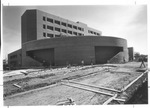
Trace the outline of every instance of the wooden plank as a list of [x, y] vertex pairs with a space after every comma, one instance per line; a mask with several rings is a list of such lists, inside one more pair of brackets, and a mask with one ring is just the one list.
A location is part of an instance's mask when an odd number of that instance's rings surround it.
[[97, 93], [109, 96], [114, 96], [114, 94], [103, 92], [96, 90], [86, 88], [82, 87], [78, 87], [68, 83], [69, 84], [65, 83], [61, 83], [64, 85], [65, 85], [76, 88], [88, 91]]
[[16, 84], [14, 84], [12, 85], [18, 88], [21, 88], [21, 86]]
[[117, 97], [117, 94], [114, 95], [114, 96], [110, 98], [106, 101], [102, 104], [104, 105], [107, 105], [109, 103]]
[[133, 84], [138, 80], [149, 71], [146, 71], [143, 73], [130, 83], [121, 90], [123, 92], [126, 90]]
[[57, 102], [56, 105], [75, 105], [75, 103], [73, 99], [66, 98], [68, 99], [66, 100], [62, 100]]
[[21, 71], [19, 72], [25, 75], [25, 76], [29, 74], [26, 72]]
[[125, 99], [114, 98], [114, 100], [119, 101], [125, 102]]
[[102, 89], [110, 91], [116, 92], [120, 93], [121, 91], [115, 89], [104, 87], [99, 86], [95, 86], [87, 84], [80, 83], [72, 81], [69, 81], [69, 82], [81, 85], [87, 86], [95, 88]]

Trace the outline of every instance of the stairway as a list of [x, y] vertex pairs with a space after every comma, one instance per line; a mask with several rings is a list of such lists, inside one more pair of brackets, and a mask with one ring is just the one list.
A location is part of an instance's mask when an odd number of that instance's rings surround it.
[[109, 63], [123, 63], [124, 62], [124, 58], [121, 56], [123, 56], [123, 52], [120, 52], [118, 53], [109, 60]]
[[36, 56], [32, 53], [30, 53], [32, 52], [28, 53], [28, 57], [29, 57], [38, 62], [43, 66], [45, 67], [50, 65], [49, 64], [47, 61]]

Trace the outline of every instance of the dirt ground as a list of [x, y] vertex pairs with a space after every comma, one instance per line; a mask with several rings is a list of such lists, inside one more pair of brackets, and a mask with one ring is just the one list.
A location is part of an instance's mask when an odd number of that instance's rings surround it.
[[[92, 85], [105, 87], [112, 88], [117, 90], [121, 90], [123, 88], [135, 79], [142, 73], [138, 72], [140, 64], [139, 62], [128, 62], [130, 63], [122, 64], [109, 64], [101, 65], [87, 66], [79, 67], [63, 68], [48, 70], [39, 70], [33, 71], [27, 75], [26, 76], [22, 74], [10, 76], [9, 75], [4, 77], [4, 105], [15, 106], [22, 105], [20, 106], [27, 105], [56, 105], [60, 101], [67, 100], [65, 99], [70, 98], [74, 100], [77, 105], [92, 105], [101, 104], [105, 102], [106, 100], [110, 98], [110, 96], [102, 95], [104, 94], [99, 94], [92, 92], [72, 87], [67, 86], [60, 83], [63, 80], [71, 80], [80, 83], [88, 84]], [[50, 84], [55, 84], [55, 86], [50, 87], [46, 89], [40, 90], [36, 90], [32, 92], [25, 93], [21, 95], [16, 96], [12, 96], [20, 92], [26, 92], [26, 91], [45, 86], [52, 85]], [[13, 86], [13, 84], [17, 84], [22, 87], [21, 89], [17, 88], [18, 87]]]

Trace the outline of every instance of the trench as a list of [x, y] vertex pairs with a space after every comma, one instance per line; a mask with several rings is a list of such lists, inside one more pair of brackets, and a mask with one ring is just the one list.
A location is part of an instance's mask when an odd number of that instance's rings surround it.
[[135, 93], [133, 95], [125, 104], [148, 104], [148, 82], [147, 81], [143, 83], [142, 86], [137, 89], [137, 91], [135, 91]]

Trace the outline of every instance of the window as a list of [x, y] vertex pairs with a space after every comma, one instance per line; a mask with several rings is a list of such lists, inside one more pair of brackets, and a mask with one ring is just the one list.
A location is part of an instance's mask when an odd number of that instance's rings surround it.
[[64, 29], [62, 29], [62, 32], [66, 33], [67, 31]]
[[51, 34], [47, 33], [47, 37], [51, 37], [52, 39], [53, 35], [54, 34]]
[[81, 30], [81, 27], [78, 27], [78, 30]]
[[60, 37], [62, 35], [55, 35], [55, 37]]
[[73, 26], [74, 29], [77, 29], [77, 26]]
[[17, 58], [17, 55], [14, 55], [10, 56], [10, 60], [11, 59]]
[[68, 30], [68, 33], [71, 34], [73, 34], [71, 33], [73, 32]]
[[47, 18], [47, 21], [53, 23], [53, 19], [49, 18]]
[[60, 24], [66, 27], [66, 23], [63, 22]]
[[101, 34], [97, 33], [98, 36]]
[[43, 21], [45, 21], [45, 17], [43, 15]]
[[46, 37], [46, 33], [43, 33], [43, 36]]
[[47, 29], [52, 30], [53, 30], [53, 27], [51, 26], [47, 26]]
[[74, 35], [77, 35], [77, 32], [73, 32]]
[[68, 27], [72, 28], [72, 25], [70, 24], [68, 24]]
[[80, 36], [83, 34], [79, 33], [77, 34]]
[[56, 31], [60, 32], [60, 28], [55, 28], [55, 32]]
[[93, 31], [88, 30], [88, 33], [94, 34], [96, 34], [94, 35], [99, 34]]
[[81, 31], [84, 31], [84, 28], [81, 28]]
[[60, 21], [56, 20], [55, 19], [55, 24], [56, 24], [60, 25]]
[[43, 25], [43, 29], [47, 28], [45, 27], [47, 26]]

